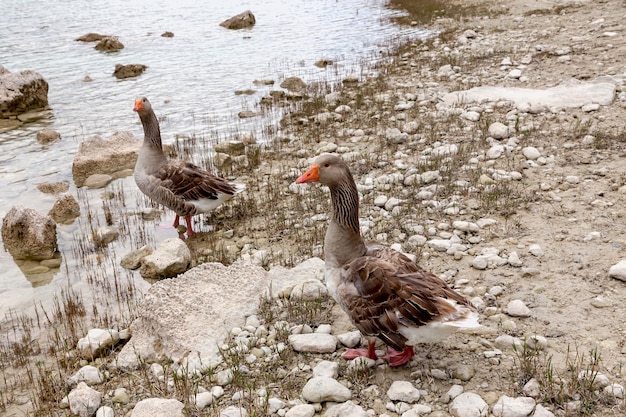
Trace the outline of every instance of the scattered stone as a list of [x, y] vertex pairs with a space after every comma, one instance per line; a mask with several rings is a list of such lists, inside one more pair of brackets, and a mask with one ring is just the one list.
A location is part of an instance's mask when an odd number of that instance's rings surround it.
[[616, 279], [626, 282], [626, 260], [623, 260], [610, 267], [609, 272], [609, 276]]
[[88, 330], [86, 337], [80, 339], [77, 343], [77, 349], [83, 357], [90, 360], [103, 354], [108, 349], [112, 347], [119, 339], [119, 331], [112, 329], [96, 329]]
[[154, 252], [144, 257], [141, 263], [140, 272], [141, 276], [146, 279], [160, 279], [173, 277], [184, 272], [189, 268], [192, 258], [191, 252], [184, 241], [178, 238], [164, 239]]
[[84, 366], [76, 373], [68, 379], [68, 384], [70, 387], [75, 386], [80, 382], [84, 382], [89, 385], [94, 385], [102, 383], [104, 380], [103, 374], [95, 367], [91, 365]]
[[170, 38], [174, 37], [174, 33], [170, 31], [166, 31], [161, 34], [161, 37], [165, 37]]
[[289, 342], [296, 352], [327, 353], [331, 353], [335, 351], [337, 346], [337, 339], [335, 336], [328, 334], [313, 333], [309, 334], [296, 334], [288, 336]]
[[394, 381], [391, 385], [387, 392], [387, 396], [393, 401], [401, 401], [407, 403], [414, 403], [419, 401], [420, 397], [420, 392], [411, 382], [407, 381]]
[[529, 246], [529, 252], [533, 255], [537, 257], [541, 257], [544, 256], [544, 252], [540, 245], [536, 244], [533, 244]]
[[112, 408], [107, 406], [103, 406], [98, 409], [96, 413], [96, 417], [115, 417], [115, 413], [113, 409]]
[[138, 269], [141, 265], [142, 262], [145, 257], [153, 252], [152, 248], [146, 245], [136, 250], [130, 252], [124, 256], [120, 262], [120, 265], [124, 268], [132, 270]]
[[537, 148], [533, 147], [526, 147], [522, 149], [522, 150], [523, 155], [529, 160], [537, 160], [541, 155], [540, 151]]
[[72, 195], [67, 194], [62, 196], [56, 201], [51, 209], [47, 214], [58, 224], [71, 224], [76, 218], [80, 216], [80, 208], [78, 203]]
[[449, 405], [449, 412], [454, 417], [487, 417], [489, 413], [489, 406], [479, 395], [471, 392], [466, 392], [457, 396]]
[[199, 410], [202, 410], [212, 404], [213, 400], [213, 394], [210, 392], [207, 391], [196, 394], [195, 398], [195, 402], [196, 406]]
[[38, 142], [43, 145], [47, 145], [54, 142], [59, 140], [61, 136], [60, 137], [60, 133], [54, 130], [49, 129], [46, 129], [38, 131], [36, 137]]
[[324, 414], [325, 417], [369, 417], [372, 415], [367, 412], [360, 406], [356, 404], [351, 401], [347, 401], [343, 403], [330, 406]]
[[509, 302], [506, 308], [506, 313], [511, 316], [516, 317], [530, 317], [531, 313], [530, 309], [526, 306], [524, 302], [518, 299]]
[[285, 413], [285, 417], [313, 417], [315, 414], [315, 407], [310, 404], [298, 404], [293, 407]]
[[152, 398], [148, 398], [140, 401], [136, 404], [129, 417], [183, 417], [184, 415], [183, 411], [184, 405], [183, 403], [175, 399]]
[[526, 417], [530, 415], [535, 407], [536, 402], [533, 398], [527, 397], [521, 397], [513, 398], [503, 395], [499, 399], [493, 407], [492, 412], [495, 417]]
[[81, 417], [88, 417], [94, 415], [100, 406], [102, 397], [101, 393], [91, 388], [84, 382], [79, 382], [76, 388], [71, 391], [67, 397], [69, 402], [70, 411], [75, 415], [79, 415]]
[[217, 152], [225, 153], [229, 155], [243, 155], [245, 152], [245, 143], [241, 141], [223, 141], [213, 145], [213, 149]]
[[303, 80], [298, 77], [287, 77], [280, 85], [280, 87], [286, 89], [290, 91], [299, 92], [303, 92], [306, 88], [306, 84]]
[[345, 402], [351, 398], [351, 394], [350, 390], [331, 377], [318, 376], [308, 380], [302, 391], [302, 396], [304, 400], [314, 403], [318, 403], [330, 401], [335, 402]]
[[56, 224], [51, 217], [42, 215], [35, 210], [21, 206], [13, 206], [3, 219], [1, 232], [4, 247], [11, 255], [15, 260], [36, 260], [40, 261], [54, 258], [57, 246]]
[[94, 232], [93, 239], [96, 244], [104, 246], [107, 245], [115, 240], [119, 235], [119, 231], [115, 227], [109, 226], [101, 226]]
[[104, 38], [110, 36], [108, 35], [104, 35], [96, 33], [88, 33], [84, 35], [83, 35], [76, 39], [74, 40], [78, 41], [87, 42], [92, 42], [99, 41]]
[[236, 30], [245, 28], [249, 28], [255, 25], [256, 21], [255, 17], [251, 11], [247, 10], [224, 21], [219, 24], [221, 26], [227, 29]]
[[123, 79], [135, 77], [141, 75], [148, 67], [142, 64], [130, 64], [126, 65], [120, 64], [116, 64], [114, 72], [112, 75], [119, 79]]
[[[116, 52], [124, 48], [124, 46], [117, 37], [104, 37], [95, 45], [94, 49], [101, 51], [110, 52]], [[124, 77], [117, 77], [120, 78], [126, 78]]]

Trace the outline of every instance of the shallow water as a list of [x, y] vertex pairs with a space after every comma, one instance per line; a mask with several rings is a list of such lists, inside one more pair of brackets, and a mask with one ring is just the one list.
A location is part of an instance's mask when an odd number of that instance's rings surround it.
[[[49, 83], [50, 116], [25, 124], [0, 136], [0, 217], [17, 204], [47, 213], [57, 198], [37, 191], [37, 183], [65, 180], [70, 183], [70, 192], [80, 201], [83, 216], [73, 224], [58, 226], [58, 240], [63, 259], [61, 269], [48, 276], [25, 276], [7, 252], [0, 251], [0, 319], [10, 310], [23, 311], [39, 300], [46, 305], [57, 291], [69, 283], [74, 289], [90, 292], [83, 276], [85, 265], [80, 248], [89, 243], [84, 239], [91, 225], [84, 218], [86, 204], [101, 215], [102, 209], [101, 190], [76, 190], [71, 177], [71, 165], [79, 142], [95, 134], [108, 137], [117, 130], [130, 130], [138, 139], [142, 137], [141, 125], [132, 110], [134, 98], [140, 95], [149, 96], [160, 119], [164, 142], [171, 143], [176, 133], [225, 138], [236, 132], [259, 129], [267, 120], [239, 120], [235, 115], [242, 109], [255, 110], [257, 101], [270, 89], [277, 89], [282, 79], [294, 75], [309, 81], [324, 79], [333, 82], [348, 74], [367, 74], [369, 65], [390, 42], [401, 37], [426, 35], [418, 28], [398, 28], [389, 21], [393, 13], [384, 7], [384, 1], [362, 0], [269, 0], [257, 2], [241, 1], [144, 0], [104, 2], [53, 0], [44, 3], [32, 0], [3, 0], [0, 16], [0, 63], [12, 72], [29, 69], [39, 72]], [[139, 291], [149, 286], [136, 274], [119, 270], [119, 257], [142, 242], [127, 237], [113, 244], [108, 252], [109, 262], [90, 261], [89, 266], [100, 271], [97, 275], [132, 281]], [[126, 47], [117, 53], [101, 53], [92, 48], [96, 43], [75, 42], [76, 38], [90, 31], [117, 36]], [[126, 211], [143, 205], [131, 177], [113, 181], [107, 188], [124, 196]], [[250, 30], [232, 31], [219, 27], [221, 21], [247, 9], [253, 10], [258, 23]], [[145, 73], [133, 79], [117, 80], [112, 74], [116, 63], [140, 63], [149, 66]], [[172, 213], [165, 213], [162, 226], [147, 229], [143, 241], [153, 242], [177, 235], [170, 226]], [[61, 141], [44, 147], [36, 141], [36, 132], [49, 127], [62, 133]], [[336, 64], [321, 70], [312, 64], [319, 59], [332, 59]], [[276, 80], [276, 87], [259, 87], [252, 84], [255, 79]], [[251, 96], [235, 96], [234, 91], [249, 88], [258, 92]], [[164, 31], [174, 32], [174, 38], [160, 37]], [[93, 81], [82, 81], [88, 75]]]

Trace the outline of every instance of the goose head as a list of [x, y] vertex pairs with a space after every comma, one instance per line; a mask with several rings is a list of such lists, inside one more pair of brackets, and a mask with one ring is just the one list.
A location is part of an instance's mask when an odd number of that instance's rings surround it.
[[295, 183], [302, 183], [317, 182], [329, 186], [333, 186], [352, 179], [349, 168], [346, 164], [339, 156], [331, 154], [321, 154], [314, 159], [310, 168], [297, 179]]
[[136, 98], [133, 110], [134, 111], [141, 115], [141, 114], [145, 114], [149, 113], [152, 109], [151, 107], [151, 103], [149, 101], [146, 97], [139, 97], [137, 98]]

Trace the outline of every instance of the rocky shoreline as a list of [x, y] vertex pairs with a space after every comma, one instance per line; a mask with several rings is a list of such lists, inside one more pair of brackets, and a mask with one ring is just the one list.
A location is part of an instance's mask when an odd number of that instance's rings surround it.
[[[622, 20], [626, 10], [623, 1], [540, 1], [533, 3], [509, 0], [488, 16], [435, 20], [438, 38], [401, 46], [379, 70], [381, 75], [362, 84], [345, 83], [343, 88], [311, 99], [283, 120], [282, 134], [253, 161], [251, 151], [221, 167], [248, 185], [250, 198], [235, 199], [218, 224], [237, 224], [230, 233], [217, 233], [228, 255], [241, 259], [229, 267], [209, 262], [174, 279], [157, 282], [145, 295], [138, 317], [129, 331], [106, 328], [79, 342], [76, 372], [67, 382], [73, 389], [66, 400], [45, 397], [43, 403], [60, 408], [49, 413], [107, 416], [242, 416], [249, 415], [430, 417], [616, 415], [625, 414], [622, 364], [626, 356], [626, 294], [624, 269], [626, 176], [623, 160], [626, 138], [626, 45]], [[327, 196], [322, 188], [293, 184], [315, 154], [337, 152], [351, 165], [361, 196], [361, 224], [364, 235], [406, 252], [473, 301], [486, 329], [478, 334], [457, 334], [440, 345], [423, 348], [407, 366], [394, 370], [381, 361], [342, 361], [341, 350], [361, 342], [346, 318], [324, 293], [321, 246], [327, 222]], [[271, 285], [273, 298], [262, 298], [258, 312], [248, 301]], [[203, 254], [210, 236], [188, 242], [194, 254]], [[239, 211], [250, 216], [239, 224], [228, 217]], [[199, 283], [216, 284], [216, 275], [227, 281], [212, 289]], [[278, 258], [290, 259], [291, 269], [279, 266]], [[97, 348], [106, 345], [114, 349], [104, 356]], [[267, 225], [283, 225], [267, 231]]]

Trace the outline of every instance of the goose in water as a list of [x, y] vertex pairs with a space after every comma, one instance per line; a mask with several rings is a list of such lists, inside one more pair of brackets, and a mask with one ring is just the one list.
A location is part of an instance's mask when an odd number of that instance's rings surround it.
[[403, 254], [390, 248], [375, 244], [366, 245], [360, 233], [359, 220], [359, 197], [356, 185], [348, 166], [340, 157], [330, 154], [323, 154], [315, 158], [310, 168], [295, 181], [299, 183], [318, 182], [329, 187], [331, 200], [331, 216], [324, 242], [325, 266], [325, 279], [329, 292], [347, 314], [360, 332], [368, 338], [368, 349], [349, 349], [341, 356], [346, 359], [353, 359], [360, 356], [376, 359], [375, 343], [376, 337], [388, 346], [386, 354], [382, 357], [392, 366], [405, 365], [414, 355], [414, 344], [440, 341], [460, 328], [479, 328], [478, 314], [467, 299], [447, 286], [444, 281], [422, 268]]
[[221, 178], [189, 162], [178, 160], [168, 160], [163, 152], [159, 123], [150, 103], [146, 97], [140, 97], [135, 100], [134, 110], [139, 115], [144, 131], [144, 140], [140, 149], [134, 172], [135, 181], [139, 189], [152, 200], [170, 209], [176, 213], [174, 228], [178, 228], [181, 215], [185, 218], [188, 238], [195, 234], [192, 227], [191, 216], [213, 210], [246, 187], [239, 184], [232, 184]]

